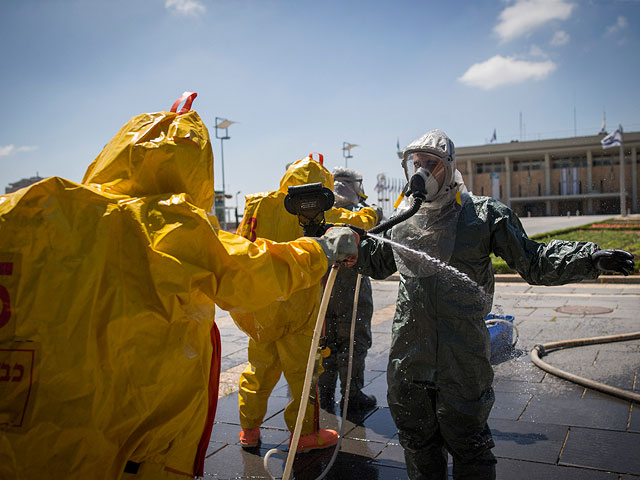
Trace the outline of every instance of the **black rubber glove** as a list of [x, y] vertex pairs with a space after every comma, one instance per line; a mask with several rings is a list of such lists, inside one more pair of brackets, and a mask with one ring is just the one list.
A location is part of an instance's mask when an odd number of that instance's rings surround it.
[[616, 249], [606, 249], [595, 252], [591, 257], [595, 267], [599, 270], [607, 272], [615, 272], [622, 273], [626, 276], [633, 272], [634, 268], [633, 255], [627, 251]]

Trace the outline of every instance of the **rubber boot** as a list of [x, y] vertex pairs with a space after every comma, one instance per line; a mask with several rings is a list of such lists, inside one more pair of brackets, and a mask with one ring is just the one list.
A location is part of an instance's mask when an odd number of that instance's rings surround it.
[[335, 396], [336, 384], [338, 376], [337, 372], [332, 372], [326, 371], [321, 375], [320, 375], [318, 383], [319, 389], [320, 407], [330, 413], [334, 413], [335, 409]]

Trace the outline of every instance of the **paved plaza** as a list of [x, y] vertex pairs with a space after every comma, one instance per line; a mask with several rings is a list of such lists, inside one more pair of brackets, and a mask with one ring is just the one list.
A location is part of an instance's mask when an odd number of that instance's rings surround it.
[[[614, 284], [584, 283], [555, 287], [536, 287], [523, 283], [497, 283], [493, 313], [513, 315], [521, 337], [515, 349], [508, 355], [498, 353], [494, 359], [496, 401], [489, 422], [496, 446], [493, 451], [498, 458], [497, 473], [499, 479], [590, 479], [628, 480], [640, 477], [640, 406], [569, 383], [544, 372], [531, 363], [528, 352], [536, 344], [560, 340], [640, 331], [640, 284]], [[335, 465], [326, 479], [407, 479], [403, 455], [386, 400], [386, 367], [398, 281], [373, 281], [375, 306], [373, 345], [368, 354], [365, 392], [377, 395], [378, 408], [347, 423], [345, 437]], [[262, 446], [254, 451], [243, 451], [238, 442], [239, 433], [237, 380], [246, 363], [247, 338], [238, 330], [226, 312], [220, 312], [216, 319], [221, 330], [223, 347], [222, 380], [218, 410], [205, 465], [205, 478], [269, 478], [263, 467], [263, 457], [268, 450], [276, 447], [286, 451], [289, 435], [284, 422], [283, 410], [289, 399], [287, 385], [282, 378], [269, 402], [269, 409], [262, 430]], [[549, 354], [544, 360], [553, 365], [579, 375], [626, 389], [640, 391], [640, 340], [567, 349]], [[332, 449], [297, 455], [294, 467], [295, 479], [315, 479], [331, 457]], [[321, 427], [339, 429], [339, 418], [321, 409]], [[275, 455], [271, 468], [274, 474], [281, 475], [283, 462]], [[584, 314], [596, 306], [609, 313]], [[561, 313], [556, 309], [568, 306], [577, 313]]]

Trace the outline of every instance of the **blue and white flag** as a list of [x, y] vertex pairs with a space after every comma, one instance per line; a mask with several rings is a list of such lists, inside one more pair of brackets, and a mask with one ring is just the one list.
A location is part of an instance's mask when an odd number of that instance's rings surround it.
[[489, 143], [493, 143], [493, 142], [497, 141], [496, 130], [495, 128], [494, 128], [492, 136]]
[[623, 130], [621, 124], [617, 129], [613, 132], [602, 139], [601, 142], [603, 149], [609, 148], [617, 146], [622, 146], [623, 141], [622, 136]]

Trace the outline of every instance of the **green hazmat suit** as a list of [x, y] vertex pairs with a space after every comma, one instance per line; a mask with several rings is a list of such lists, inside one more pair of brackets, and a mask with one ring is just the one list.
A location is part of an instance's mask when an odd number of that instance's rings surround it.
[[[518, 218], [512, 210], [495, 199], [465, 193], [458, 209], [453, 246], [448, 264], [466, 275], [484, 289], [489, 301], [480, 301], [477, 289], [470, 288], [441, 269], [424, 276], [413, 276], [401, 273], [396, 311], [393, 322], [392, 337], [387, 374], [389, 408], [399, 432], [399, 440], [404, 449], [409, 479], [430, 479], [447, 480], [447, 450], [453, 455], [453, 473], [455, 479], [495, 479], [495, 458], [490, 450], [494, 445], [487, 422], [494, 400], [492, 385], [493, 373], [490, 363], [490, 336], [483, 319], [490, 310], [494, 289], [494, 278], [490, 254], [501, 257], [529, 283], [537, 285], [558, 285], [597, 277], [598, 273], [591, 259], [592, 254], [600, 249], [595, 243], [552, 240], [549, 244], [535, 242], [528, 238]], [[361, 242], [357, 270], [375, 279], [384, 279], [397, 270], [392, 244], [370, 237]]]

